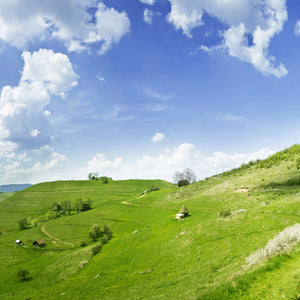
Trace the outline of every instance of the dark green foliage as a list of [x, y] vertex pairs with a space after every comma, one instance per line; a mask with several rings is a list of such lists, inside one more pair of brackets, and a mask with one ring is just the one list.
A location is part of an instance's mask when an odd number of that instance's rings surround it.
[[103, 230], [104, 235], [106, 236], [109, 241], [112, 237], [112, 232], [109, 227], [105, 224]]
[[83, 240], [80, 244], [81, 247], [83, 247], [87, 246], [87, 243], [84, 241]]
[[105, 184], [109, 183], [109, 181], [108, 177], [104, 176], [100, 178], [102, 180], [103, 184]]
[[94, 240], [92, 241], [96, 241], [99, 237], [103, 235], [103, 233], [100, 228], [99, 225], [95, 225], [97, 224], [93, 225], [92, 229], [89, 234], [90, 238], [91, 238]]
[[99, 244], [95, 246], [90, 250], [92, 250], [92, 254], [95, 255], [99, 253], [102, 247], [102, 244]]
[[177, 184], [179, 188], [180, 187], [189, 185], [189, 181], [184, 179], [177, 182], [179, 183]]
[[23, 218], [23, 219], [19, 221], [19, 228], [22, 230], [27, 229], [29, 226], [27, 218]]
[[223, 209], [219, 211], [219, 216], [222, 217], [228, 217], [232, 214], [231, 213], [228, 209]]
[[24, 281], [29, 279], [29, 271], [25, 269], [20, 269], [17, 273], [17, 275], [20, 279]]

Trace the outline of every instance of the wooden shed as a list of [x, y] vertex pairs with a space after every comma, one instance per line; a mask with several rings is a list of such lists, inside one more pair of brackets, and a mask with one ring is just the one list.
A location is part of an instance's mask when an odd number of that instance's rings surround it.
[[33, 242], [33, 246], [36, 247], [42, 247], [46, 246], [46, 244], [44, 240], [40, 239], [38, 240], [36, 240]]

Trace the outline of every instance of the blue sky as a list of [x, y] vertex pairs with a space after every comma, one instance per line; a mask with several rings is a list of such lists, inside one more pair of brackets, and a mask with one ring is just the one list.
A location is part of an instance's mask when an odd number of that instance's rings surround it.
[[183, 0], [115, 0], [107, 1], [85, 0], [52, 0], [40, 2], [36, 0], [20, 0], [10, 3], [0, 0], [0, 184], [49, 181], [63, 179], [85, 179], [90, 171], [116, 179], [137, 178], [159, 178], [171, 180], [175, 171], [192, 168], [199, 179], [230, 169], [250, 160], [262, 158], [299, 142], [300, 130], [299, 112], [300, 76], [300, 5], [298, 1], [270, 0], [187, 1]]

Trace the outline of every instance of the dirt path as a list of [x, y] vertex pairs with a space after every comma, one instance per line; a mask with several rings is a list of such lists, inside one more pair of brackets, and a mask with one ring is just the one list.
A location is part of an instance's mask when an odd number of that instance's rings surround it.
[[66, 242], [58, 238], [53, 236], [46, 231], [45, 226], [48, 223], [44, 224], [41, 228], [41, 231], [50, 238], [63, 244], [67, 246], [75, 247], [74, 246], [72, 243], [68, 242]]

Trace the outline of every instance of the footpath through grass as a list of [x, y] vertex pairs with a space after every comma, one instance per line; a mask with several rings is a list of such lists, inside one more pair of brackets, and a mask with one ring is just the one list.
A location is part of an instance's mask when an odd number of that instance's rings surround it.
[[[259, 169], [255, 166], [211, 178], [179, 189], [164, 181], [133, 180], [123, 181], [110, 181], [109, 185], [94, 181], [77, 181], [46, 183], [31, 187], [0, 202], [0, 220], [3, 233], [0, 237], [0, 299], [7, 299], [57, 299], [61, 297], [65, 299], [247, 299], [259, 299], [270, 296], [274, 299], [297, 297], [300, 275], [297, 267], [300, 263], [299, 246], [295, 247], [291, 253], [273, 258], [263, 264], [245, 270], [246, 258], [252, 253], [265, 246], [270, 239], [289, 226], [299, 223], [300, 215], [299, 211], [300, 191], [299, 170], [290, 162], [284, 162], [270, 168]], [[18, 222], [23, 216], [30, 217], [46, 214], [53, 203], [67, 200], [74, 201], [79, 198], [92, 200], [92, 210], [80, 214], [74, 213], [41, 223], [30, 229], [19, 231]], [[88, 237], [93, 224], [106, 225], [113, 231], [113, 238], [93, 257], [91, 249], [98, 244]], [[191, 211], [191, 216], [180, 222], [174, 218], [183, 204]], [[15, 275], [20, 267], [30, 272], [31, 280], [21, 281]], [[44, 239], [47, 245], [42, 249], [32, 249], [30, 242], [36, 239]], [[16, 239], [27, 241], [27, 245], [19, 247], [14, 244]], [[161, 189], [141, 195], [153, 185]], [[83, 241], [88, 245], [81, 247]]]

